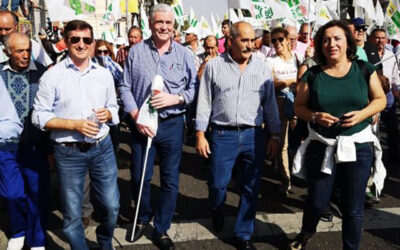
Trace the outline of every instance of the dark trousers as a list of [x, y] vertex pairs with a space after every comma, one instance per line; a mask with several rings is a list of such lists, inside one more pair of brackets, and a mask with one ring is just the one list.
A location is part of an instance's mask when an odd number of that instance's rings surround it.
[[[138, 221], [145, 222], [149, 222], [153, 213], [150, 203], [150, 198], [151, 180], [153, 173], [155, 156], [158, 154], [160, 158], [160, 170], [161, 188], [158, 206], [155, 212], [154, 222], [155, 232], [159, 234], [167, 232], [170, 227], [173, 216], [175, 211], [178, 191], [179, 175], [179, 169], [181, 160], [183, 145], [183, 138], [184, 124], [183, 115], [181, 115], [159, 122], [156, 136], [153, 138], [148, 157], [140, 207]], [[138, 132], [136, 128], [132, 128], [132, 156], [131, 171], [133, 190], [133, 200], [137, 201], [142, 173], [147, 142], [147, 138]]]
[[385, 130], [387, 134], [387, 140], [389, 151], [389, 157], [395, 159], [398, 157], [399, 149], [399, 138], [398, 123], [396, 115], [396, 104], [394, 103], [392, 107], [384, 108], [386, 109], [381, 112], [381, 120], [385, 126]]
[[307, 171], [308, 189], [308, 197], [304, 211], [303, 220], [302, 231], [309, 233], [315, 233], [321, 215], [323, 211], [328, 205], [336, 179], [337, 177], [341, 180], [338, 184], [341, 189], [340, 204], [343, 216], [342, 233], [343, 249], [358, 249], [360, 243], [365, 191], [373, 160], [373, 150], [369, 144], [360, 145], [357, 149], [357, 161], [353, 162], [334, 164], [331, 175], [326, 174], [321, 172], [321, 164], [323, 159], [326, 146], [322, 142], [312, 141], [309, 145], [306, 151], [305, 166]]

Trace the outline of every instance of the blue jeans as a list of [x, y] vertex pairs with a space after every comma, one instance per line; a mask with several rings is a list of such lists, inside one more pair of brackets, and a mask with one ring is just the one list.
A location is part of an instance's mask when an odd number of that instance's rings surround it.
[[210, 148], [212, 152], [210, 158], [211, 169], [209, 181], [209, 197], [212, 209], [217, 210], [221, 209], [225, 201], [227, 188], [231, 178], [232, 169], [237, 159], [238, 175], [242, 191], [240, 201], [238, 214], [234, 229], [235, 235], [240, 241], [249, 240], [254, 230], [254, 223], [257, 205], [261, 174], [261, 168], [263, 164], [264, 154], [264, 131], [260, 128], [251, 128], [240, 131], [236, 130], [226, 130], [213, 126], [211, 133]]
[[362, 144], [357, 147], [357, 162], [334, 164], [331, 176], [320, 171], [326, 145], [320, 142], [315, 141], [311, 141], [306, 151], [305, 164], [307, 173], [308, 187], [308, 197], [304, 210], [302, 231], [313, 234], [316, 230], [320, 217], [324, 209], [328, 206], [336, 178], [338, 178], [337, 184], [341, 189], [340, 200], [341, 211], [343, 215], [342, 230], [343, 249], [358, 249], [360, 241], [365, 194], [367, 183], [373, 162], [373, 151], [370, 144]]
[[[153, 174], [154, 164], [154, 160], [157, 152], [160, 158], [160, 168], [161, 190], [157, 209], [154, 215], [154, 221], [155, 233], [159, 234], [167, 232], [170, 227], [173, 216], [175, 211], [178, 191], [179, 177], [179, 169], [181, 161], [183, 142], [183, 135], [184, 125], [183, 116], [177, 116], [167, 120], [159, 122], [157, 133], [153, 140], [149, 152], [139, 212], [138, 221], [146, 223], [150, 221], [153, 212], [150, 203], [150, 199], [151, 179]], [[132, 153], [131, 172], [133, 188], [133, 199], [137, 202], [142, 173], [147, 142], [147, 138], [138, 132], [136, 128], [132, 128]]]
[[[20, 3], [20, 0], [11, 0], [11, 11], [17, 11]], [[9, 0], [1, 0], [1, 10], [7, 10], [9, 2]]]
[[49, 193], [49, 181], [47, 157], [47, 152], [44, 147], [40, 147], [32, 145], [20, 145], [17, 151], [0, 150], [0, 196], [4, 197], [7, 201], [8, 217], [10, 221], [10, 228], [11, 238], [15, 238], [25, 236], [26, 245], [30, 247], [38, 247], [46, 245], [46, 230], [48, 213]]
[[85, 177], [88, 171], [90, 177], [92, 190], [101, 210], [99, 212], [100, 224], [96, 230], [97, 242], [102, 249], [112, 249], [112, 238], [117, 219], [119, 208], [119, 193], [117, 183], [118, 170], [110, 136], [108, 136], [95, 146], [91, 147], [87, 152], [81, 152], [78, 148], [68, 147], [58, 144], [54, 145], [54, 152], [60, 181], [61, 193], [61, 199], [63, 207], [63, 216], [64, 220], [63, 231], [66, 235], [72, 249], [88, 249], [85, 242], [84, 228], [82, 222], [82, 205]]

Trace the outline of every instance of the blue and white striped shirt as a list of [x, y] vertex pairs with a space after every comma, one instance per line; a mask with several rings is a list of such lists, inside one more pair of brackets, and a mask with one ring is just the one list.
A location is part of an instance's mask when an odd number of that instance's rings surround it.
[[211, 60], [207, 64], [201, 80], [198, 99], [196, 121], [196, 130], [205, 131], [210, 122], [222, 126], [241, 126], [245, 125], [254, 126], [260, 126], [265, 121], [270, 133], [280, 133], [280, 121], [275, 96], [272, 76], [266, 62], [254, 56], [252, 56], [243, 72], [240, 71], [239, 66], [231, 57], [229, 53], [225, 53]]
[[[39, 88], [34, 101], [34, 110], [32, 116], [32, 124], [43, 131], [47, 122], [54, 118], [69, 119], [87, 119], [93, 111], [93, 109], [106, 108], [110, 111], [112, 118], [111, 124], [115, 125], [119, 123], [118, 108], [113, 78], [110, 72], [106, 69], [89, 60], [89, 66], [83, 73], [78, 70], [69, 57], [66, 58], [44, 73], [39, 83]], [[59, 143], [68, 142], [84, 142], [84, 135], [76, 131], [58, 130], [51, 131], [51, 139]], [[109, 127], [105, 124], [101, 124], [99, 133], [94, 137], [97, 139], [104, 137], [109, 131]]]
[[[124, 72], [124, 79], [123, 83], [120, 87], [121, 98], [125, 107], [125, 111], [129, 113], [136, 109], [140, 108], [147, 97], [150, 93], [151, 84], [154, 77], [157, 74], [161, 75], [164, 80], [164, 92], [172, 94], [179, 94], [183, 95], [186, 105], [192, 102], [195, 94], [197, 73], [195, 67], [193, 57], [188, 49], [173, 41], [169, 50], [160, 56], [158, 50], [154, 45], [153, 40], [150, 38], [137, 44], [130, 49], [128, 57], [125, 63]], [[174, 106], [168, 107], [159, 110], [159, 116], [165, 118], [172, 114], [178, 114], [183, 113], [185, 109], [185, 105], [178, 105]]]

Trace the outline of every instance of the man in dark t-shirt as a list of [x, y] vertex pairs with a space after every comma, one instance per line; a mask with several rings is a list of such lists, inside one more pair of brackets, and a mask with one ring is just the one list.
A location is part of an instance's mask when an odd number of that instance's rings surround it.
[[[367, 29], [368, 26], [365, 24], [364, 19], [360, 18], [354, 18], [352, 20], [354, 24], [355, 28], [355, 32], [354, 36], [356, 43], [356, 45], [364, 49], [367, 55], [368, 61], [370, 63], [374, 65], [375, 64], [381, 61], [377, 50], [375, 45], [372, 43], [365, 41], [365, 33]], [[382, 67], [380, 64], [378, 67]]]

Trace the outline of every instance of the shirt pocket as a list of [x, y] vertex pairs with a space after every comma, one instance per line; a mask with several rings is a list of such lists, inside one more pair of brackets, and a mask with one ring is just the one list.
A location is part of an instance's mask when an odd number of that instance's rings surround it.
[[169, 83], [169, 85], [173, 88], [177, 88], [181, 86], [182, 85], [182, 81], [184, 77], [183, 69], [183, 65], [175, 63], [168, 67], [170, 68], [164, 69], [164, 75], [165, 79], [164, 80]]

